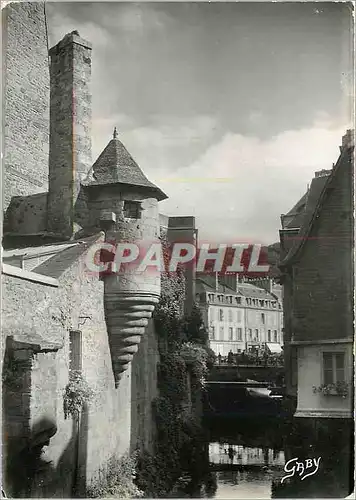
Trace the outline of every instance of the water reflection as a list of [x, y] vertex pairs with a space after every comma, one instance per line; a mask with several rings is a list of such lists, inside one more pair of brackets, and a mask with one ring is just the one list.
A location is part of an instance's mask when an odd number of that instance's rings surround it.
[[209, 450], [210, 463], [215, 464], [225, 464], [253, 466], [284, 466], [284, 453], [285, 452], [266, 448], [255, 448], [239, 445], [220, 443], [210, 443]]
[[285, 463], [284, 452], [268, 448], [249, 447], [244, 445], [214, 442], [209, 444], [209, 459], [212, 469], [217, 470], [217, 489], [215, 498], [222, 498], [226, 499], [233, 498], [271, 498], [272, 482], [280, 475]]
[[[351, 421], [336, 421], [288, 420], [280, 418], [251, 418], [224, 419], [220, 418], [207, 420], [206, 425], [208, 437], [210, 469], [216, 474], [217, 484], [216, 498], [345, 498], [353, 491], [353, 426]], [[296, 457], [301, 461], [320, 457], [320, 466], [317, 472], [303, 481], [299, 473], [281, 482], [285, 474], [284, 465]]]

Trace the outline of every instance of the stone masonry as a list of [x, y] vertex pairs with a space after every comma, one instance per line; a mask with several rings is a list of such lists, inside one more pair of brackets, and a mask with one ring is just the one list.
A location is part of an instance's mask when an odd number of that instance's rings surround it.
[[50, 131], [49, 180], [48, 213], [48, 223], [47, 227], [49, 231], [64, 236], [72, 236], [74, 229], [74, 214], [80, 190], [81, 181], [85, 178], [91, 166], [91, 92], [90, 88], [91, 72], [91, 44], [81, 38], [76, 31], [67, 35], [54, 47], [49, 52], [51, 58], [50, 75], [51, 86], [50, 101], [51, 124]]
[[3, 184], [6, 188], [3, 193], [3, 209], [6, 210], [12, 196], [29, 195], [46, 191], [48, 184], [49, 107], [49, 76], [47, 42], [44, 6], [43, 2], [12, 2], [3, 9], [3, 36], [4, 44], [3, 48], [5, 72], [4, 105], [4, 163], [6, 167], [3, 174]]

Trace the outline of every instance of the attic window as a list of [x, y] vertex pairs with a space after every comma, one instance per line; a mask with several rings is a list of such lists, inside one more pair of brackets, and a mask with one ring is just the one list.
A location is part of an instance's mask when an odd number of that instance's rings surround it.
[[125, 218], [138, 219], [141, 217], [141, 203], [136, 201], [131, 201], [125, 200], [124, 203], [124, 207], [123, 209]]

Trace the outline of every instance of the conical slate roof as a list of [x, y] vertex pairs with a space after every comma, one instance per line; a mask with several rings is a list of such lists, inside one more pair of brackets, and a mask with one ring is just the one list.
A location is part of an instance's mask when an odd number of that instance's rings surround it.
[[160, 201], [168, 197], [155, 185], [148, 180], [138, 165], [121, 142], [117, 137], [116, 127], [113, 136], [113, 137], [93, 165], [84, 184], [88, 186], [92, 186], [112, 184], [123, 184], [137, 186], [147, 188], [155, 193], [155, 197]]

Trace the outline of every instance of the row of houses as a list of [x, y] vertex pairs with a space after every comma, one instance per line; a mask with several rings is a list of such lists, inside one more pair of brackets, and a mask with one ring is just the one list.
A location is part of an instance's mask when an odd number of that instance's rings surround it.
[[[281, 286], [266, 278], [256, 286], [253, 281], [242, 281], [236, 276], [232, 279], [227, 280], [222, 277], [205, 275], [197, 278], [196, 283], [196, 295], [205, 325], [209, 332], [210, 346], [217, 355], [227, 356], [229, 352], [236, 353], [253, 349], [261, 350], [266, 349], [274, 353], [281, 353], [283, 342], [283, 314], [281, 298]], [[234, 289], [225, 284], [226, 280], [236, 284]], [[260, 285], [264, 283], [265, 289]]]

